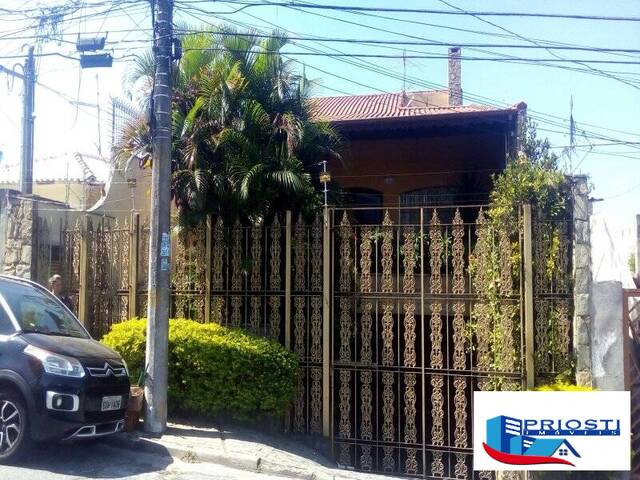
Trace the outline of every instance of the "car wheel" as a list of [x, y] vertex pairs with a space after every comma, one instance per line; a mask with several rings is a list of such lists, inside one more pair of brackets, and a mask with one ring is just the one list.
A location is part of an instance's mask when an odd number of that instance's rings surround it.
[[29, 446], [30, 440], [27, 428], [28, 426], [27, 411], [23, 399], [18, 395], [10, 392], [8, 393], [0, 393], [0, 463], [7, 463], [16, 460], [25, 453]]

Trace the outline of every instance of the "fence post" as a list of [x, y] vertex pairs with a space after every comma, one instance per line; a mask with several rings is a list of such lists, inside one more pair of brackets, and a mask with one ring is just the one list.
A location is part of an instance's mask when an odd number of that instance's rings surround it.
[[323, 301], [322, 305], [323, 317], [323, 332], [322, 336], [323, 342], [323, 395], [322, 393], [323, 436], [327, 438], [331, 437], [331, 397], [330, 392], [331, 380], [330, 376], [331, 372], [330, 366], [331, 358], [331, 282], [331, 235], [330, 214], [329, 209], [325, 207], [323, 214]]
[[526, 382], [527, 389], [533, 389], [535, 382], [534, 341], [534, 320], [533, 297], [533, 271], [532, 250], [533, 246], [532, 239], [532, 211], [530, 203], [523, 206], [523, 255], [524, 277], [524, 304], [525, 360]]
[[213, 247], [212, 242], [213, 220], [211, 215], [207, 215], [206, 221], [205, 234], [205, 278], [204, 301], [204, 323], [211, 323], [211, 302], [212, 280], [212, 273], [211, 269], [212, 263], [212, 249]]
[[285, 345], [287, 349], [291, 350], [291, 280], [291, 274], [292, 266], [291, 262], [292, 234], [292, 212], [287, 209], [286, 214], [285, 245]]
[[88, 321], [89, 303], [89, 245], [92, 227], [89, 215], [85, 214], [83, 218], [80, 232], [79, 279], [78, 310], [78, 315], [79, 319], [85, 328], [89, 329]]
[[139, 213], [132, 212], [131, 216], [130, 239], [129, 249], [130, 253], [129, 258], [130, 265], [129, 266], [129, 317], [132, 318], [137, 317], [138, 271], [139, 245]]

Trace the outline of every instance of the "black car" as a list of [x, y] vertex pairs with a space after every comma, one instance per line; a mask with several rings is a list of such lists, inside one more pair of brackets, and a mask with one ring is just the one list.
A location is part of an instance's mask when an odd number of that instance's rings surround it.
[[117, 353], [94, 340], [68, 308], [46, 289], [30, 281], [0, 275], [0, 462], [14, 460], [25, 451], [31, 441], [70, 440], [96, 437], [115, 433], [123, 429], [125, 412], [130, 388], [127, 366]]

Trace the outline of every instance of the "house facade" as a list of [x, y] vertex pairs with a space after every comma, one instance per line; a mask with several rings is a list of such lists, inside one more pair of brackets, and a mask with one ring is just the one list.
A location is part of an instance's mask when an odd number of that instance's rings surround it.
[[472, 204], [486, 202], [491, 186], [491, 177], [504, 169], [508, 158], [516, 153], [518, 126], [526, 113], [526, 104], [520, 103], [508, 108], [497, 108], [480, 105], [452, 105], [449, 91], [431, 91], [316, 98], [312, 100], [314, 117], [330, 122], [344, 138], [343, 162], [333, 160], [328, 167], [345, 204], [365, 206], [398, 206]]
[[503, 170], [509, 157], [513, 157], [516, 152], [519, 126], [526, 114], [526, 104], [522, 102], [506, 108], [475, 104], [464, 105], [461, 78], [460, 48], [450, 48], [449, 53], [448, 88], [443, 90], [390, 93], [315, 98], [311, 100], [313, 115], [316, 119], [330, 122], [342, 136], [345, 142], [343, 162], [334, 161], [328, 166], [344, 204], [364, 206], [464, 205], [486, 202], [491, 186], [491, 176]]

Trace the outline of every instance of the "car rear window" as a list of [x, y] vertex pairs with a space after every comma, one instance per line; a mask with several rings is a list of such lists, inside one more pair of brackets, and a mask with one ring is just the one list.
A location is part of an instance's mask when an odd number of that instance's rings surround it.
[[89, 336], [74, 316], [67, 310], [63, 304], [50, 293], [31, 285], [17, 282], [10, 281], [0, 283], [0, 293], [8, 304], [23, 332], [44, 334], [86, 338]]

